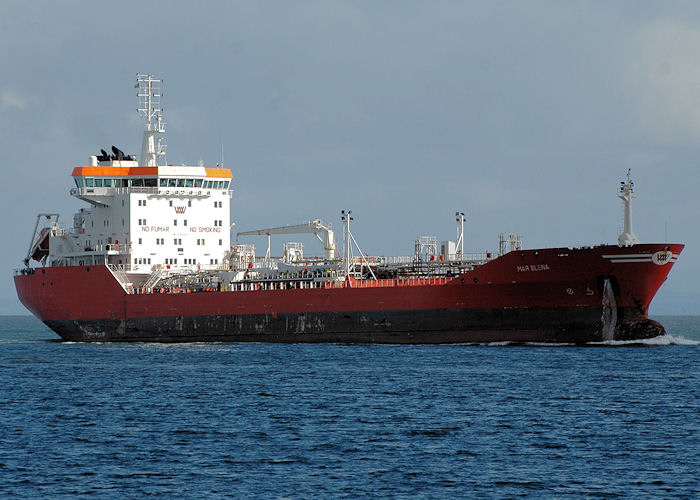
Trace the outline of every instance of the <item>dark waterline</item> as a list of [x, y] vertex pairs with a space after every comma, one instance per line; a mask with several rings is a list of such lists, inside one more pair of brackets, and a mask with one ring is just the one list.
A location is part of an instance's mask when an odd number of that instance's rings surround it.
[[55, 337], [32, 317], [0, 317], [0, 495], [11, 497], [141, 497], [147, 495], [188, 497], [355, 497], [434, 498], [476, 496], [623, 497], [696, 498], [700, 492], [699, 383], [700, 317], [662, 317], [671, 336], [665, 341], [601, 346], [597, 348], [546, 346], [393, 346], [229, 344], [86, 344], [45, 341]]

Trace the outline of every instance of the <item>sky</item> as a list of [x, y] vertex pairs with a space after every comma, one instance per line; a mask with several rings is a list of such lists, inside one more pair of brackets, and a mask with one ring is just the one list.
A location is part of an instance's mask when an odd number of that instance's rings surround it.
[[[162, 2], [27, 1], [4, 0], [0, 28], [0, 165], [2, 188], [0, 314], [25, 314], [10, 279], [25, 257], [38, 212], [58, 212], [66, 225], [84, 203], [70, 196], [72, 167], [88, 164], [88, 156], [114, 144], [127, 153], [139, 154], [143, 124], [136, 110], [135, 74], [147, 71], [165, 80], [163, 102], [169, 163], [214, 165], [222, 159], [234, 175], [232, 217], [238, 231], [298, 223], [318, 218], [331, 222], [340, 234], [340, 210], [353, 209], [353, 233], [364, 251], [373, 255], [410, 255], [417, 236], [434, 235], [440, 240], [456, 239], [455, 211], [466, 212], [465, 252], [497, 251], [499, 232], [523, 233], [525, 248], [582, 246], [615, 242], [622, 223], [622, 205], [615, 192], [631, 167], [637, 195], [633, 209], [634, 231], [642, 242], [681, 242], [688, 245], [652, 305], [651, 314], [700, 314], [700, 175], [700, 57], [700, 9], [694, 1], [381, 1], [176, 1]], [[308, 253], [321, 253], [312, 240], [301, 238]]]

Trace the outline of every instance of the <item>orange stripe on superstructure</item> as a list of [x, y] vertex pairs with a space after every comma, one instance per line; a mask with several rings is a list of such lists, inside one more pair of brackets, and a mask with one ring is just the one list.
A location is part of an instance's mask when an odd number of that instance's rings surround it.
[[[72, 176], [101, 176], [112, 177], [129, 176], [158, 175], [158, 167], [122, 167], [84, 166], [73, 168]], [[214, 168], [205, 168], [206, 176], [214, 178], [232, 178], [233, 175], [230, 169]], [[162, 175], [159, 177], [164, 177], [167, 175]], [[175, 177], [181, 177], [180, 174]]]
[[205, 168], [207, 177], [224, 178], [232, 178], [233, 175], [230, 169], [214, 168]]
[[72, 176], [105, 176], [110, 177], [131, 176], [154, 175], [158, 175], [158, 167], [116, 167], [86, 166], [81, 167], [76, 167], [73, 169]]

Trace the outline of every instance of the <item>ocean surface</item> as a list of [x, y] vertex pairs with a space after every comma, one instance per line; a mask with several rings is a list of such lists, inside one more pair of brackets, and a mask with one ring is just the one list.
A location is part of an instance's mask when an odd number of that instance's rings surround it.
[[420, 346], [215, 344], [98, 344], [64, 343], [33, 317], [0, 317], [0, 497], [13, 498], [140, 498], [148, 496], [194, 498], [503, 498], [526, 497], [579, 498], [700, 498], [700, 317], [658, 317], [670, 335], [639, 343], [614, 342], [587, 346], [473, 345]]

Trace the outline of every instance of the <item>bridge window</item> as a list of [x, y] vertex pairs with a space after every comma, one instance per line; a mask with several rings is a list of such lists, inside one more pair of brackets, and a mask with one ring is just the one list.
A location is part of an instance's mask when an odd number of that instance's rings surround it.
[[85, 182], [86, 187], [94, 187], [94, 179], [92, 178], [87, 178], [86, 177]]
[[159, 181], [159, 186], [162, 187], [167, 187], [168, 181], [168, 179], [162, 178]]
[[227, 189], [229, 188], [230, 181], [225, 181], [224, 183], [224, 187], [222, 188]]
[[111, 187], [112, 185], [112, 179], [104, 179], [103, 182], [104, 187]]
[[144, 179], [133, 179], [132, 182], [132, 186], [139, 187], [145, 186], [144, 185]]
[[195, 179], [194, 182], [194, 187], [202, 187], [202, 179]]
[[193, 187], [194, 183], [194, 180], [192, 179], [186, 179], [186, 187]]
[[172, 179], [168, 179], [168, 187], [176, 187], [177, 185], [177, 181], [178, 180], [170, 178]]
[[185, 179], [177, 179], [177, 187], [185, 187]]

